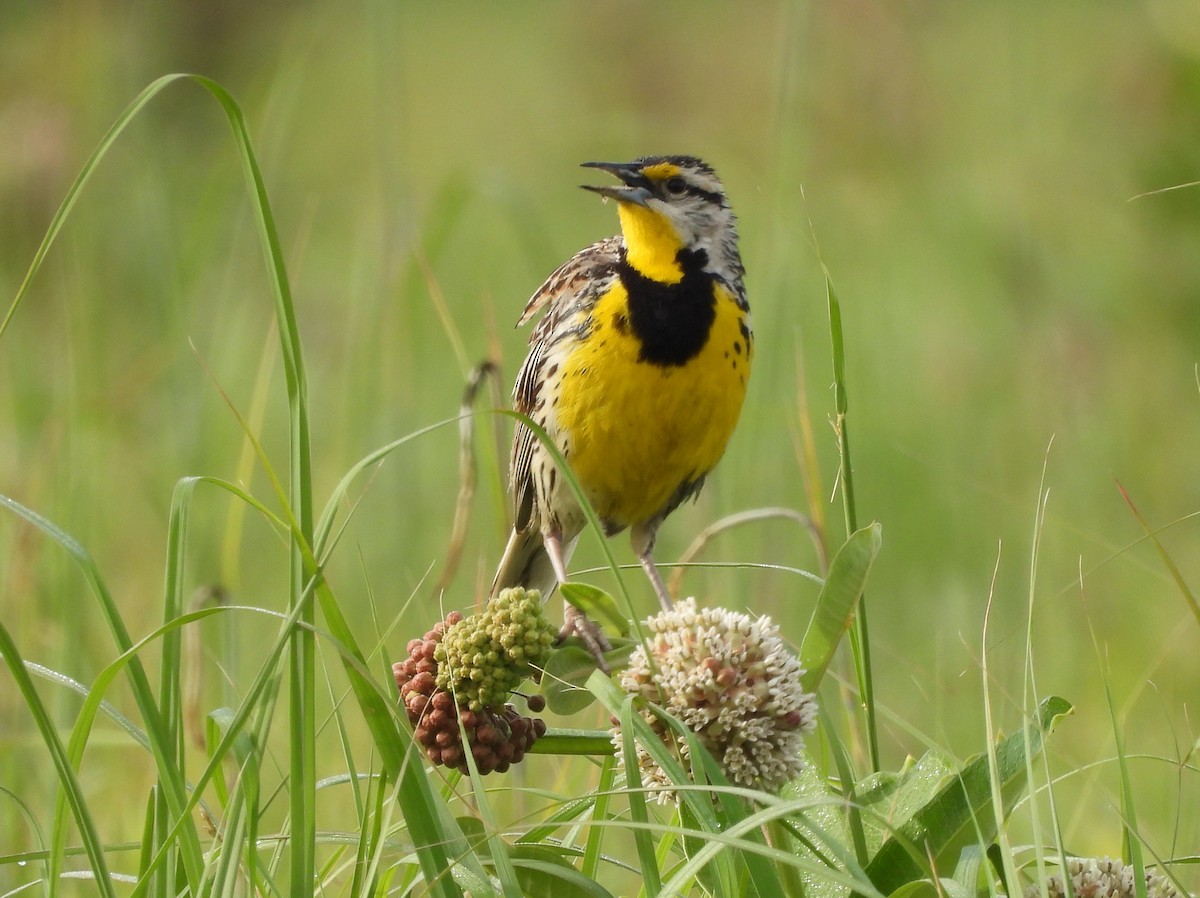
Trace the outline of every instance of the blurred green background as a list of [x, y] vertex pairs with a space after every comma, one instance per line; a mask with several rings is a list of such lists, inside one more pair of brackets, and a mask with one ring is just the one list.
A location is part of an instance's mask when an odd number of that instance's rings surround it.
[[[805, 476], [812, 478], [835, 545], [840, 541], [828, 330], [822, 261], [832, 276], [845, 313], [852, 450], [861, 521], [880, 520], [885, 542], [868, 594], [887, 767], [934, 743], [962, 757], [983, 747], [983, 647], [999, 725], [1019, 725], [1031, 597], [1033, 670], [1040, 693], [1062, 693], [1078, 707], [1051, 744], [1068, 847], [1077, 852], [1119, 851], [1118, 779], [1097, 638], [1132, 754], [1145, 833], [1164, 856], [1200, 845], [1200, 804], [1194, 754], [1200, 682], [1200, 628], [1117, 487], [1124, 485], [1192, 587], [1200, 583], [1200, 401], [1200, 189], [1139, 195], [1200, 179], [1200, 21], [1190, 0], [1137, 3], [462, 3], [7, 3], [0, 6], [0, 299], [7, 308], [69, 183], [120, 111], [154, 77], [189, 70], [217, 79], [244, 106], [284, 242], [309, 366], [318, 497], [370, 449], [456, 414], [467, 367], [497, 350], [508, 386], [528, 339], [511, 325], [541, 279], [570, 254], [616, 229], [614, 210], [581, 191], [579, 163], [663, 152], [697, 153], [718, 167], [739, 215], [759, 352], [742, 424], [703, 496], [663, 527], [657, 556], [668, 562], [718, 516], [768, 504], [808, 509]], [[167, 517], [176, 480], [196, 473], [245, 479], [245, 439], [220, 393], [251, 416], [259, 383], [267, 389], [259, 434], [279, 465], [286, 458], [286, 412], [269, 289], [229, 128], [208, 94], [178, 83], [146, 108], [97, 171], [0, 344], [0, 491], [52, 518], [94, 554], [136, 640], [160, 623]], [[457, 486], [457, 430], [451, 424], [404, 445], [352, 493], [361, 497], [328, 575], [367, 647], [390, 626], [378, 659], [394, 658], [441, 613], [430, 587], [444, 560]], [[85, 583], [62, 551], [8, 514], [0, 516], [0, 613], [28, 658], [89, 683], [115, 652]], [[280, 610], [286, 598], [286, 552], [276, 535], [220, 492], [202, 490], [189, 526], [190, 586], [224, 583], [237, 603]], [[82, 771], [111, 839], [138, 837], [152, 765], [113, 726], [93, 739]], [[691, 571], [686, 592], [776, 616], [792, 640], [801, 635], [816, 589], [797, 574], [767, 570]], [[203, 710], [236, 700], [276, 623], [244, 613], [198, 627]], [[18, 695], [0, 687], [0, 785], [46, 816], [54, 775]], [[462, 570], [443, 608], [468, 607], [489, 580], [506, 534], [499, 465], [485, 456]], [[817, 554], [799, 526], [775, 522], [720, 536], [703, 558], [817, 569]], [[0, 828], [18, 848], [33, 842], [16, 804], [0, 793]], [[798, 460], [805, 402], [818, 448], [819, 472]], [[1030, 575], [1040, 489], [1049, 493], [1036, 579]], [[42, 687], [66, 727], [77, 703], [61, 689]], [[269, 486], [258, 469], [244, 485], [272, 505]], [[585, 540], [574, 568], [599, 563], [598, 546]], [[653, 594], [636, 573], [627, 579], [649, 613]], [[318, 771], [337, 772], [336, 749]], [[450, 327], [430, 296], [440, 291]]]

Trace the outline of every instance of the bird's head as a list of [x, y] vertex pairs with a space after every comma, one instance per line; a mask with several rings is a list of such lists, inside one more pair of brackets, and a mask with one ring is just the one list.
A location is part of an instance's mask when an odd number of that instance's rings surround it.
[[703, 251], [707, 257], [706, 268], [731, 280], [741, 276], [741, 264], [737, 246], [736, 220], [727, 200], [724, 187], [709, 164], [690, 156], [650, 156], [628, 163], [584, 162], [584, 167], [601, 169], [617, 177], [622, 185], [584, 187], [603, 196], [616, 200], [630, 263], [645, 275], [659, 281], [676, 282], [683, 276], [678, 256], [680, 250]]

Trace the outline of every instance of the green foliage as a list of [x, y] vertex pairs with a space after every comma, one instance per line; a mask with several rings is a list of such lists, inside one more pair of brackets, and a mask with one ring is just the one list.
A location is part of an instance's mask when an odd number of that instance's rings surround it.
[[[269, 203], [240, 109], [227, 92], [209, 79], [192, 77], [220, 103], [233, 130], [249, 186], [276, 299], [291, 414], [290, 487], [285, 494], [264, 456], [262, 461], [275, 484], [290, 534], [293, 602], [278, 650], [290, 663], [290, 814], [293, 836], [310, 845], [315, 842], [315, 795], [313, 686], [315, 673], [311, 591], [315, 588], [332, 634], [344, 647], [339, 654], [376, 737], [387, 768], [401, 781], [400, 803], [412, 817], [416, 854], [435, 893], [455, 894], [443, 874], [450, 866], [445, 850], [448, 835], [453, 845], [454, 829], [434, 823], [440, 814], [426, 778], [403, 760], [408, 741], [394, 721], [394, 703], [385, 704], [376, 686], [365, 677], [365, 662], [312, 555], [312, 482], [309, 457], [307, 392], [295, 315]], [[172, 520], [165, 609], [168, 621], [163, 633], [163, 686], [160, 704], [153, 694], [119, 612], [91, 559], [78, 543], [54, 525], [9, 499], [3, 500], [7, 507], [41, 529], [70, 553], [86, 572], [124, 657], [110, 671], [128, 670], [147, 731], [147, 741], [157, 759], [159, 775], [152, 801], [155, 838], [141, 872], [142, 884], [165, 883], [179, 876], [195, 890], [208, 878], [199, 848], [199, 833], [189, 810], [201, 794], [199, 790], [228, 751], [243, 738], [241, 730], [253, 710], [259, 732], [265, 732], [279, 681], [268, 664], [258, 678], [268, 694], [265, 705], [247, 704], [231, 721], [224, 738], [189, 800], [185, 796], [182, 774], [182, 717], [178, 631], [184, 529], [194, 480], [184, 481]], [[96, 166], [133, 117], [160, 91], [186, 76], [167, 76], [149, 85], [121, 116], [88, 162], [61, 207], [5, 320], [10, 320], [70, 208]], [[247, 817], [242, 795], [254, 778], [240, 778], [232, 815], [233, 828], [218, 856], [214, 882], [219, 889], [239, 876], [238, 845], [255, 843], [255, 815]], [[99, 682], [78, 720], [72, 741], [71, 764], [78, 765], [104, 688]], [[86, 831], [90, 828], [76, 779], [63, 769], [61, 799], [75, 809], [76, 822]], [[309, 883], [314, 877], [314, 855], [309, 849], [290, 852], [292, 881]], [[60, 811], [50, 858], [50, 881], [58, 883], [65, 834]], [[102, 858], [98, 853], [93, 870], [109, 884]], [[11, 667], [19, 659], [15, 651], [4, 654]], [[43, 734], [52, 750], [57, 740], [44, 729]]]
[[[1029, 762], [1042, 751], [1044, 739], [1058, 720], [1074, 710], [1062, 697], [1047, 697], [1025, 729], [1003, 740], [994, 750], [996, 771], [989, 771], [990, 757], [986, 753], [939, 778], [930, 775], [929, 766], [916, 765], [911, 776], [899, 778], [891, 788], [860, 797], [871, 816], [885, 822], [891, 833], [867, 866], [867, 874], [882, 892], [888, 893], [930, 871], [926, 867], [932, 857], [933, 870], [953, 868], [964, 848], [990, 844], [997, 836], [996, 818], [1005, 819], [1016, 801], [1027, 791]], [[992, 775], [999, 780], [1003, 810], [999, 816], [993, 812]]]
[[630, 634], [630, 624], [627, 617], [623, 614], [614, 598], [603, 590], [591, 584], [570, 582], [560, 585], [560, 591], [564, 600], [585, 613], [590, 619], [603, 626], [608, 627], [616, 636], [625, 637]]
[[817, 600], [801, 646], [800, 659], [805, 668], [804, 685], [810, 692], [817, 690], [843, 637], [852, 625], [872, 565], [881, 547], [881, 527], [876, 523], [853, 534], [834, 557], [828, 574]]
[[[1048, 698], [1023, 730], [1004, 739], [993, 751], [959, 765], [935, 750], [898, 772], [872, 774], [855, 783], [842, 783], [836, 791], [810, 771], [784, 790], [784, 796], [804, 800], [812, 809], [792, 820], [796, 851], [819, 857], [837, 857], [837, 846], [850, 846], [853, 825], [848, 812], [852, 806], [863, 822], [867, 857], [862, 872], [883, 895], [922, 895], [940, 887], [934, 884], [937, 874], [956, 870], [962, 858], [993, 842], [997, 834], [989, 757], [995, 757], [1005, 819], [1028, 787], [1027, 766], [1043, 750], [1045, 738], [1058, 720], [1072, 711], [1071, 705], [1059, 697]], [[810, 893], [827, 898], [846, 894], [844, 887], [820, 877], [809, 880]], [[969, 882], [959, 879], [952, 889], [961, 894], [976, 894], [977, 885], [973, 878]]]

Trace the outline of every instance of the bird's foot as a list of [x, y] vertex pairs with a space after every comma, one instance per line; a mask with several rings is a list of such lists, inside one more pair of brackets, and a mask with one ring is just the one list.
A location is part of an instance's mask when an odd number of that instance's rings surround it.
[[600, 670], [607, 674], [612, 673], [604, 656], [605, 652], [610, 651], [612, 646], [600, 627], [583, 612], [568, 603], [564, 613], [564, 623], [558, 634], [558, 642], [576, 635], [595, 659]]

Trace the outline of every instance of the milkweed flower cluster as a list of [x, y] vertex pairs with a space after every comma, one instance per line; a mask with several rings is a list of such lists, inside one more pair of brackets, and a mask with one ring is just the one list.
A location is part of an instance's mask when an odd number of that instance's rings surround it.
[[[686, 725], [720, 764], [728, 778], [738, 785], [775, 790], [796, 776], [803, 766], [804, 734], [814, 729], [817, 706], [813, 695], [805, 692], [800, 679], [805, 672], [768, 617], [756, 618], [724, 608], [698, 609], [691, 597], [647, 620], [648, 642], [635, 650], [626, 669], [619, 676], [624, 690], [662, 708]], [[639, 711], [660, 738], [686, 760], [689, 756], [688, 743], [646, 708]], [[643, 785], [671, 786], [671, 780], [639, 744], [638, 759]], [[614, 743], [620, 753], [622, 742], [618, 721], [614, 721]], [[662, 803], [674, 800], [669, 788], [657, 794]]]
[[[1135, 898], [1135, 867], [1118, 859], [1103, 858], [1068, 858], [1065, 872], [1070, 879], [1071, 889], [1075, 898]], [[1145, 874], [1146, 891], [1148, 898], [1181, 898], [1181, 893], [1167, 877], [1148, 869]], [[1046, 898], [1066, 898], [1068, 893], [1063, 874], [1054, 874], [1046, 877]], [[1025, 889], [1023, 898], [1041, 898], [1041, 884], [1035, 883]]]
[[[539, 593], [517, 589], [500, 591], [480, 613], [467, 617], [453, 611], [419, 639], [410, 640], [408, 658], [393, 664], [393, 674], [416, 739], [431, 762], [467, 772], [469, 752], [481, 774], [506, 771], [513, 764], [521, 762], [533, 743], [547, 731], [544, 720], [522, 716], [506, 699], [525, 677], [535, 675], [548, 654], [554, 633], [543, 615]], [[529, 699], [530, 709], [543, 704]]]
[[554, 630], [545, 617], [539, 591], [519, 588], [503, 589], [488, 601], [484, 609], [451, 625], [435, 650], [435, 657], [439, 664], [437, 683], [440, 688], [452, 692], [473, 710], [479, 710], [505, 700], [520, 683], [545, 663], [554, 641]]

